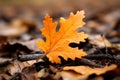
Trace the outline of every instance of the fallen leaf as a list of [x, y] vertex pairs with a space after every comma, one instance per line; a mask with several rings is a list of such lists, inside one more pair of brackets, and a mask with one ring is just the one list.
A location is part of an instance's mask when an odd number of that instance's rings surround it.
[[9, 26], [5, 26], [0, 29], [0, 35], [2, 36], [4, 36], [9, 37], [7, 36], [12, 37], [17, 37], [23, 34], [29, 30], [27, 29], [26, 25], [23, 25], [21, 20], [16, 20], [12, 22]]
[[37, 42], [37, 44], [39, 48], [40, 49], [44, 51], [46, 55], [52, 63], [60, 63], [59, 55], [60, 56], [62, 56], [66, 61], [68, 58], [72, 58], [70, 59], [75, 60], [75, 58], [81, 58], [83, 56], [87, 55], [82, 49], [78, 50], [78, 48], [72, 48], [68, 45], [72, 42], [78, 43], [81, 42], [85, 42], [85, 39], [89, 36], [83, 32], [78, 33], [76, 30], [79, 28], [81, 28], [85, 23], [83, 21], [84, 15], [84, 11], [79, 12], [79, 10], [75, 15], [72, 13], [70, 14], [69, 19], [60, 18], [60, 28], [57, 32], [56, 29], [57, 24], [56, 22], [52, 22], [52, 18], [50, 18], [47, 14], [45, 17], [44, 23], [44, 27], [45, 28], [41, 29], [42, 35], [44, 35], [46, 37], [46, 41], [41, 41]]
[[63, 79], [64, 80], [87, 80], [87, 75], [83, 76], [77, 73], [70, 71], [62, 71], [61, 74], [60, 74]]
[[[63, 80], [89, 80], [88, 77], [88, 75], [82, 75], [78, 73], [76, 73], [72, 71], [63, 71], [58, 74], [62, 77]], [[99, 76], [94, 77], [96, 78], [89, 79], [92, 80], [104, 80], [103, 77]]]
[[36, 42], [42, 40], [39, 38], [37, 38], [32, 40], [26, 41], [17, 41], [17, 43], [21, 44], [28, 47], [30, 50], [39, 51], [38, 47], [36, 46]]
[[82, 75], [89, 75], [93, 74], [100, 75], [112, 70], [116, 69], [117, 67], [115, 64], [111, 64], [113, 65], [102, 67], [104, 68], [92, 68], [88, 66], [68, 66], [67, 68], [67, 66], [62, 69], [65, 70], [72, 70], [76, 72], [81, 74]]
[[95, 36], [91, 36], [89, 37], [90, 41], [91, 44], [99, 46], [100, 48], [107, 47], [111, 47], [113, 45], [109, 42], [110, 41], [106, 39], [106, 38], [99, 35], [93, 35]]
[[22, 63], [18, 61], [14, 61], [14, 63], [8, 66], [7, 69], [11, 75], [13, 75], [18, 72], [21, 72], [23, 68], [30, 66], [30, 65], [25, 62]]
[[21, 75], [21, 80], [38, 80], [37, 77], [36, 71], [34, 67], [27, 67], [23, 69]]
[[18, 52], [23, 54], [27, 54], [33, 51], [29, 49], [26, 45], [22, 45], [21, 43], [17, 43], [7, 42], [3, 44], [1, 44], [0, 49], [0, 54], [1, 52], [0, 56], [7, 57], [5, 58], [10, 58], [16, 56]]
[[9, 80], [10, 78], [10, 76], [6, 74], [0, 74], [0, 80]]
[[47, 73], [45, 69], [41, 69], [37, 74], [37, 78], [38, 76], [39, 78], [48, 76], [48, 71]]

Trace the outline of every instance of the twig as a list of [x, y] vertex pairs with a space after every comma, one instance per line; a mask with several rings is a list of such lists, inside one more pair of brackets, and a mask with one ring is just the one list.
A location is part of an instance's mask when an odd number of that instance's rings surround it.
[[105, 53], [108, 54], [108, 50], [104, 39], [104, 35], [102, 34], [101, 33], [101, 37], [104, 43], [105, 47]]
[[80, 62], [86, 65], [94, 67], [103, 67], [103, 66], [92, 61], [88, 59], [84, 58], [82, 58]]
[[104, 54], [92, 54], [94, 55], [89, 55], [84, 57], [84, 58], [94, 60], [111, 60], [117, 62], [119, 62], [120, 64], [120, 59], [115, 56], [116, 55]]
[[45, 57], [45, 54], [29, 54], [25, 55], [18, 55], [18, 60], [21, 61], [25, 61], [38, 59]]

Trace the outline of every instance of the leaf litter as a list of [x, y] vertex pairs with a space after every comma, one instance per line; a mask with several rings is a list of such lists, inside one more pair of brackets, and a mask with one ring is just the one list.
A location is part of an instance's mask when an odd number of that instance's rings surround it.
[[[4, 11], [0, 14], [0, 69], [0, 80], [91, 80], [89, 79], [96, 80], [119, 80], [120, 72], [120, 60], [119, 31], [119, 1], [110, 1], [112, 2], [106, 0], [106, 2], [111, 5], [106, 5], [101, 1], [96, 2], [97, 5], [95, 5], [94, 1], [84, 1], [83, 3], [84, 5], [80, 4], [82, 5], [77, 4], [81, 1], [70, 1], [70, 3], [66, 3], [65, 1], [57, 2], [60, 4], [49, 4], [53, 6], [50, 7], [47, 4], [43, 6], [44, 5], [40, 6], [39, 10], [37, 5], [32, 5], [28, 4], [24, 5], [12, 5], [4, 7], [1, 4], [0, 10]], [[74, 12], [75, 14], [78, 10], [82, 10], [80, 9], [84, 9], [86, 14], [86, 18], [85, 19], [86, 25], [80, 29], [79, 30], [80, 32], [83, 31], [89, 34], [89, 38], [84, 40], [83, 42], [78, 42], [82, 40], [74, 39], [79, 41], [77, 41], [77, 43], [73, 41], [73, 42], [68, 44], [68, 46], [73, 48], [74, 49], [76, 48], [80, 50], [83, 49], [87, 56], [86, 56], [79, 58], [71, 59], [70, 57], [64, 58], [63, 56], [59, 56], [60, 64], [52, 63], [56, 61], [56, 60], [52, 62], [51, 61], [47, 55], [46, 57], [46, 52], [38, 49], [36, 45], [36, 41], [37, 42], [43, 38], [44, 38], [41, 33], [39, 30], [43, 25], [42, 22], [43, 18], [46, 13], [49, 13], [53, 20], [57, 20], [62, 16], [66, 18], [66, 16], [68, 16], [70, 12]], [[46, 6], [50, 8], [46, 10], [41, 8], [46, 8]], [[90, 10], [90, 6], [88, 3], [92, 5], [91, 8], [95, 8]], [[19, 14], [20, 10], [23, 14]], [[18, 9], [14, 8], [16, 7], [20, 9]], [[31, 7], [31, 9], [27, 8]], [[101, 35], [101, 34], [105, 36], [101, 36]], [[64, 4], [64, 9], [63, 7]], [[105, 7], [100, 7], [103, 6]]]

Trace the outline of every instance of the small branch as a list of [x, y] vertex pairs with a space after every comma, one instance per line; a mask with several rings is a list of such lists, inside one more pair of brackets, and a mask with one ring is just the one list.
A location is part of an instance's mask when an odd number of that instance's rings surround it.
[[29, 54], [25, 55], [18, 55], [18, 60], [21, 61], [25, 61], [38, 59], [45, 57], [45, 54]]
[[86, 65], [94, 67], [104, 67], [102, 66], [103, 65], [97, 64], [96, 63], [85, 58], [82, 58], [80, 62]]
[[61, 58], [63, 63], [59, 66], [64, 66], [62, 65], [67, 66], [79, 66], [84, 65], [94, 67], [104, 67], [102, 65], [98, 64], [93, 61], [86, 58], [78, 59], [77, 57], [75, 61], [74, 61], [70, 59], [67, 61], [66, 61], [62, 58]]
[[95, 60], [98, 59], [96, 60], [107, 59], [114, 59], [114, 57], [108, 54], [94, 54], [86, 56], [84, 58]]
[[91, 55], [86, 56], [83, 58], [94, 60], [113, 60], [111, 61], [119, 62], [120, 64], [120, 59], [118, 58], [114, 55], [113, 56], [109, 54], [93, 54]]

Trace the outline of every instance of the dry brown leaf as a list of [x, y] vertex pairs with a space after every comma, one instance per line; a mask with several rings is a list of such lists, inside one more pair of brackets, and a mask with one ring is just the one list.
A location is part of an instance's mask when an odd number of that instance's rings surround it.
[[66, 61], [68, 58], [72, 58], [70, 59], [75, 60], [75, 58], [81, 58], [83, 56], [88, 55], [81, 49], [82, 50], [78, 50], [78, 48], [72, 48], [68, 45], [72, 42], [78, 43], [81, 42], [85, 42], [85, 39], [89, 36], [83, 32], [78, 33], [76, 30], [79, 28], [81, 28], [85, 23], [83, 21], [84, 15], [84, 11], [79, 12], [79, 10], [75, 15], [72, 13], [70, 14], [69, 19], [60, 18], [60, 27], [59, 31], [56, 31], [57, 22], [56, 24], [56, 22], [52, 22], [52, 18], [50, 18], [47, 14], [44, 21], [44, 27], [45, 28], [41, 29], [42, 34], [46, 37], [46, 41], [43, 41], [43, 40], [37, 43], [38, 47], [46, 53], [46, 55], [52, 63], [60, 63], [60, 61], [59, 56], [63, 57]]
[[70, 71], [63, 71], [58, 75], [62, 75], [60, 76], [64, 79], [62, 80], [86, 80], [87, 79], [87, 75], [83, 75], [83, 76], [77, 73]]
[[102, 35], [96, 35], [88, 37], [90, 38], [90, 43], [94, 45], [96, 45], [102, 48], [103, 47], [111, 47], [112, 45], [106, 38], [101, 36]]
[[37, 77], [36, 71], [34, 67], [27, 67], [23, 69], [21, 73], [21, 80], [38, 80]]
[[[30, 50], [39, 51], [38, 47], [36, 46], [36, 42], [42, 40], [39, 38], [37, 38], [32, 40], [26, 41], [17, 41], [17, 43], [19, 43], [23, 45], [28, 47]], [[15, 41], [15, 43], [16, 43], [16, 42]]]
[[89, 75], [93, 74], [100, 75], [112, 70], [116, 69], [117, 67], [117, 65], [113, 64], [112, 65], [103, 67], [104, 68], [92, 68], [88, 66], [72, 66], [64, 67], [63, 70], [72, 70], [76, 72], [81, 74], [82, 75]]
[[14, 22], [12, 23], [8, 26], [3, 26], [5, 27], [0, 28], [0, 35], [3, 36], [16, 37], [17, 37], [23, 34], [28, 31], [27, 27], [24, 25], [22, 25], [22, 21], [20, 20], [14, 20], [16, 21], [12, 21]]
[[14, 61], [14, 63], [7, 67], [8, 70], [11, 75], [13, 75], [18, 72], [21, 72], [23, 68], [30, 66], [30, 65], [25, 62], [22, 63], [18, 61]]
[[[88, 75], [82, 75], [78, 73], [76, 73], [72, 71], [61, 71], [63, 72], [59, 72], [59, 74], [62, 78], [64, 80], [88, 80]], [[102, 76], [97, 76], [93, 79], [90, 80], [104, 80]], [[56, 80], [58, 80], [57, 78]]]

